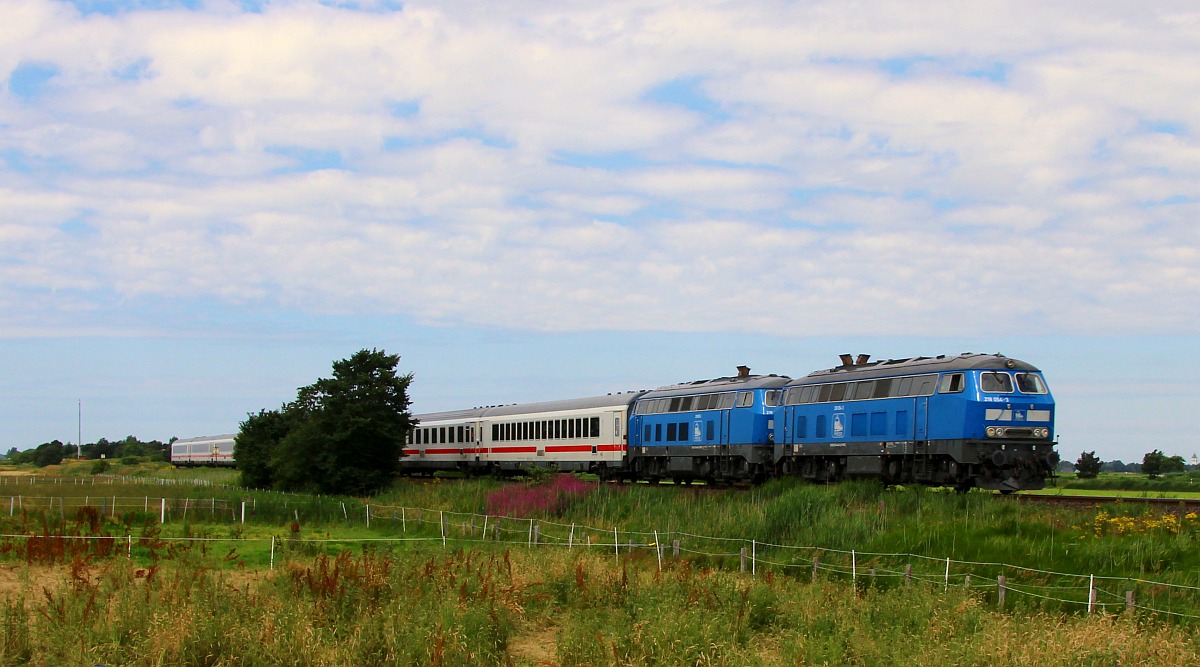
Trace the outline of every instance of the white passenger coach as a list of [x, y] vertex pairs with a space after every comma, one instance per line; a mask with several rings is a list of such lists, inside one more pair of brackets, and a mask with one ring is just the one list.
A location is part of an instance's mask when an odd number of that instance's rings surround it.
[[629, 408], [641, 391], [589, 398], [481, 408], [414, 415], [420, 422], [406, 441], [401, 468], [410, 472], [449, 470], [480, 472], [516, 471], [535, 461], [538, 466], [551, 464], [561, 471], [585, 471], [603, 475], [608, 468], [621, 468], [628, 443], [626, 432]]
[[224, 435], [207, 436], [176, 440], [171, 445], [170, 462], [177, 466], [201, 465], [210, 466], [235, 466], [234, 455], [234, 439], [236, 434], [222, 434]]

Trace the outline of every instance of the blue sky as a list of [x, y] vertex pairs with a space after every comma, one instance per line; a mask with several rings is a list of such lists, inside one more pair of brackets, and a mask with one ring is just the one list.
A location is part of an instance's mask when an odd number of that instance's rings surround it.
[[1073, 461], [1082, 449], [1131, 462], [1153, 448], [1188, 457], [1199, 448], [1190, 416], [1200, 396], [1200, 177], [1200, 14], [1190, 2], [1157, 2], [1153, 12], [1109, 2], [1080, 7], [1028, 2], [926, 3], [921, 11], [887, 2], [573, 3], [60, 2], [0, 0], [0, 297], [0, 448], [27, 448], [55, 438], [75, 441], [81, 402], [83, 439], [185, 437], [233, 431], [247, 413], [276, 406], [363, 346], [401, 354], [418, 411], [606, 393], [727, 374], [738, 364], [794, 377], [832, 364], [840, 352], [902, 357], [971, 351], [1004, 353], [1043, 367], [1059, 404], [1060, 452]]

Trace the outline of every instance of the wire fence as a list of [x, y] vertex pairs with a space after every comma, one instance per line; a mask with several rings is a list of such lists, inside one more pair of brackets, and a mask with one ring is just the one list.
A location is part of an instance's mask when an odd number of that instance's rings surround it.
[[[95, 554], [116, 555], [123, 549], [129, 557], [168, 550], [172, 544], [207, 543], [253, 544], [269, 554], [269, 567], [273, 569], [277, 555], [324, 545], [372, 545], [439, 544], [443, 548], [482, 543], [521, 545], [530, 549], [552, 548], [610, 554], [618, 564], [624, 559], [652, 557], [660, 570], [683, 558], [713, 568], [734, 569], [754, 577], [784, 575], [799, 579], [843, 581], [857, 590], [919, 585], [948, 590], [953, 586], [980, 594], [1000, 608], [1045, 607], [1090, 613], [1146, 613], [1189, 622], [1200, 619], [1200, 587], [1147, 579], [1051, 571], [1006, 563], [971, 561], [909, 553], [884, 553], [776, 543], [754, 539], [710, 536], [676, 530], [635, 531], [542, 520], [325, 499], [324, 503], [296, 502], [292, 499], [152, 498], [84, 494], [77, 497], [42, 497], [10, 496], [9, 517], [35, 513], [64, 521], [86, 507], [98, 517], [125, 518], [126, 529], [132, 531], [133, 519], [159, 523], [221, 520], [238, 527], [250, 519], [262, 524], [265, 518], [291, 520], [285, 536], [243, 537], [235, 530], [227, 537], [177, 537], [122, 535], [94, 535], [0, 534], [0, 540], [25, 541], [25, 550], [50, 548], [36, 540], [83, 541]], [[384, 534], [378, 537], [302, 537], [300, 526], [315, 514]]]

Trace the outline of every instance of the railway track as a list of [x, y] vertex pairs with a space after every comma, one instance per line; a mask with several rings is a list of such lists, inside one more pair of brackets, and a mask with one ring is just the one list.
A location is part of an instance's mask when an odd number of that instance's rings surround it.
[[996, 495], [998, 499], [1034, 504], [1050, 504], [1083, 508], [1097, 507], [1111, 503], [1138, 504], [1149, 507], [1155, 507], [1161, 511], [1166, 512], [1174, 510], [1185, 512], [1200, 512], [1200, 499], [1096, 496], [1052, 495], [1037, 495], [1016, 494], [1009, 496]]

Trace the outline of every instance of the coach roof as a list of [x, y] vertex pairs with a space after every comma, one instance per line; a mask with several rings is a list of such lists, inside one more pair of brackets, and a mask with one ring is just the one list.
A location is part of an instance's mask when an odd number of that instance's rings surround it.
[[602, 396], [574, 399], [483, 407], [471, 409], [413, 415], [423, 422], [517, 416], [590, 409], [615, 409], [627, 407], [639, 396], [641, 392], [630, 392]]

